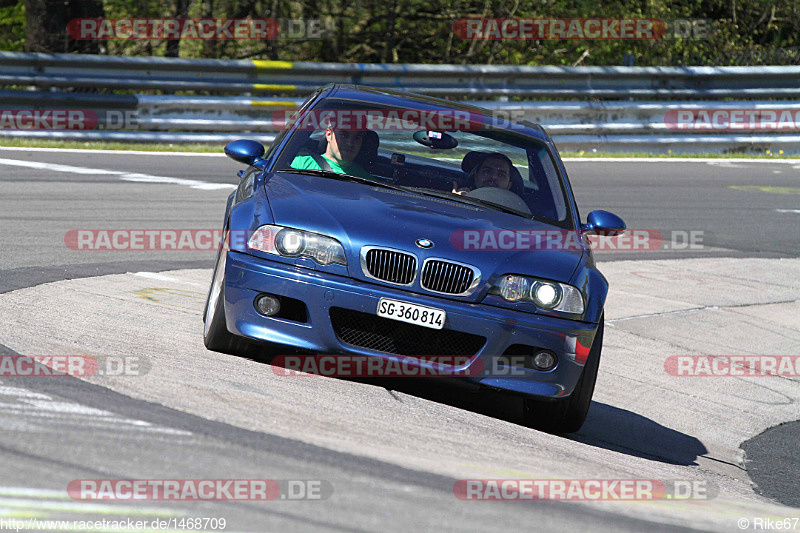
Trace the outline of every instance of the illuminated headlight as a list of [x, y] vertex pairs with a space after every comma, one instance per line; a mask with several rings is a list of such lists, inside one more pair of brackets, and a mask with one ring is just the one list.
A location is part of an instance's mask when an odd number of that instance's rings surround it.
[[549, 308], [555, 307], [561, 298], [561, 291], [559, 285], [554, 283], [543, 282], [535, 281], [530, 290], [530, 298], [538, 307]]
[[498, 294], [508, 302], [528, 301], [540, 308], [574, 314], [582, 314], [584, 310], [584, 304], [582, 295], [576, 287], [561, 283], [515, 275], [503, 275], [495, 284], [490, 292]]
[[275, 239], [275, 247], [280, 254], [287, 257], [298, 257], [306, 250], [306, 237], [304, 232], [291, 229], [284, 229], [279, 231]]
[[271, 225], [266, 225], [258, 228], [252, 235], [248, 241], [248, 248], [254, 250], [291, 258], [298, 257], [307, 257], [312, 259], [320, 265], [347, 264], [343, 247], [338, 241], [327, 236], [295, 229]]

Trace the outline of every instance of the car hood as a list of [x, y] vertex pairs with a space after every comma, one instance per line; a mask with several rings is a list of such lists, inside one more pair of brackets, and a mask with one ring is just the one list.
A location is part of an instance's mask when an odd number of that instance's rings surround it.
[[[361, 270], [359, 256], [362, 246], [382, 246], [410, 252], [418, 257], [420, 266], [427, 257], [445, 258], [480, 268], [482, 284], [470, 299], [480, 300], [489, 288], [487, 283], [506, 273], [515, 273], [568, 282], [583, 253], [583, 248], [549, 250], [501, 249], [488, 241], [489, 249], [476, 250], [475, 242], [486, 244], [485, 233], [506, 230], [564, 233], [571, 233], [554, 226], [499, 211], [408, 192], [308, 175], [276, 173], [264, 184], [276, 224], [320, 233], [336, 238], [345, 248], [350, 276], [373, 283]], [[481, 238], [467, 242], [471, 249], [464, 249], [464, 231], [480, 232]], [[433, 248], [423, 249], [414, 243], [419, 239], [428, 239], [434, 243]], [[409, 290], [426, 293], [418, 287], [419, 278]]]

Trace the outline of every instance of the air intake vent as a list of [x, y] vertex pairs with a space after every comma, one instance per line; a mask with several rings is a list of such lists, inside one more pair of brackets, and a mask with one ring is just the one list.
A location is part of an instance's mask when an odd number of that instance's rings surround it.
[[401, 285], [409, 285], [415, 280], [417, 269], [417, 258], [411, 254], [390, 249], [365, 247], [362, 251], [361, 260], [363, 273], [369, 277], [390, 283]]
[[447, 294], [460, 295], [471, 292], [473, 288], [473, 284], [479, 277], [479, 273], [472, 267], [447, 261], [434, 259], [429, 259], [424, 264], [421, 281], [422, 287], [430, 291]]
[[367, 313], [334, 307], [330, 311], [331, 322], [336, 336], [344, 343], [359, 347], [392, 354], [413, 356], [446, 355], [475, 355], [486, 342], [486, 338], [479, 335], [445, 329], [439, 330], [405, 323]]

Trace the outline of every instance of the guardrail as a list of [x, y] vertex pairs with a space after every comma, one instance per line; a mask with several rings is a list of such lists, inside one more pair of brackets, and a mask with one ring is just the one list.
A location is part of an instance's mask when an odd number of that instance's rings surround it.
[[[768, 149], [800, 152], [800, 101], [744, 99], [800, 95], [800, 67], [704, 67], [674, 68], [638, 67], [532, 67], [425, 65], [384, 65], [205, 60], [0, 52], [0, 84], [40, 89], [0, 91], [0, 109], [82, 109], [95, 114], [96, 122], [91, 131], [79, 130], [50, 131], [9, 129], [0, 123], [0, 137], [13, 137], [162, 142], [197, 142], [222, 143], [239, 136], [250, 136], [270, 143], [281, 121], [272, 120], [272, 111], [295, 109], [303, 99], [295, 97], [333, 80], [450, 96], [495, 97], [494, 101], [469, 102], [544, 125], [563, 150], [684, 151], [762, 151]], [[138, 89], [256, 93], [263, 91], [290, 96], [285, 97], [125, 94], [56, 91], [55, 87], [86, 88], [93, 90]], [[730, 117], [732, 113], [761, 114], [758, 121], [741, 121], [734, 127], [720, 128], [714, 111]], [[506, 101], [511, 94], [540, 98], [549, 95], [581, 97], [584, 101]], [[704, 101], [700, 98], [736, 95], [743, 99], [733, 101]], [[674, 100], [639, 101], [630, 97], [643, 95], [668, 97]], [[775, 113], [772, 128], [762, 120], [764, 114]], [[615, 96], [616, 100], [591, 100], [598, 96]], [[699, 112], [706, 112], [705, 121], [694, 120]], [[778, 122], [788, 114], [792, 124]], [[692, 119], [681, 122], [679, 112]], [[695, 98], [690, 101], [674, 99], [687, 96]]]
[[327, 63], [247, 60], [184, 59], [178, 58], [0, 52], [0, 86], [23, 85], [44, 89], [54, 87], [123, 89], [163, 91], [208, 91], [216, 93], [236, 93], [307, 94], [322, 85], [332, 82], [350, 83], [443, 96], [478, 98], [495, 98], [499, 96], [518, 96], [532, 98], [630, 98], [788, 98], [800, 96], [800, 66], [759, 67], [588, 67]]
[[[553, 135], [580, 134], [682, 134], [699, 134], [720, 133], [721, 127], [715, 112], [719, 111], [728, 114], [734, 111], [742, 113], [734, 133], [752, 133], [765, 132], [764, 122], [750, 124], [745, 113], [772, 111], [775, 115], [774, 126], [778, 130], [780, 114], [789, 113], [800, 130], [800, 102], [744, 101], [710, 102], [658, 102], [606, 101], [572, 102], [553, 101], [499, 102], [473, 101], [468, 103], [490, 109], [512, 119], [521, 119], [541, 124]], [[274, 132], [279, 130], [286, 111], [296, 109], [303, 100], [299, 99], [268, 100], [245, 97], [216, 98], [212, 97], [185, 97], [139, 96], [137, 122], [141, 129], [234, 132], [243, 131]]]

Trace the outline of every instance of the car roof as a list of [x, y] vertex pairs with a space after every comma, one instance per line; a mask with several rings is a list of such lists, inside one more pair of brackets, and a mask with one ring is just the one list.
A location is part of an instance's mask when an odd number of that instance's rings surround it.
[[543, 128], [538, 124], [523, 120], [513, 120], [514, 128], [505, 127], [501, 124], [507, 124], [511, 121], [507, 115], [497, 113], [491, 110], [463, 103], [417, 94], [351, 84], [330, 84], [323, 87], [320, 95], [322, 99], [330, 97], [360, 101], [369, 103], [390, 105], [399, 107], [408, 106], [424, 109], [450, 109], [471, 112], [494, 118], [496, 123], [490, 129], [499, 130], [504, 130], [518, 134], [528, 135], [549, 143], [552, 142]]

